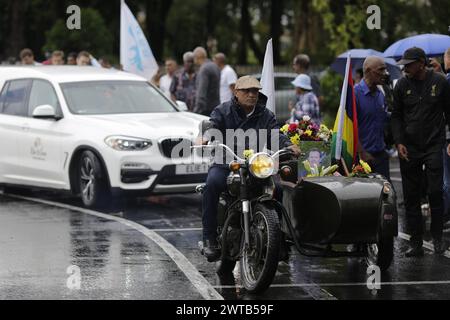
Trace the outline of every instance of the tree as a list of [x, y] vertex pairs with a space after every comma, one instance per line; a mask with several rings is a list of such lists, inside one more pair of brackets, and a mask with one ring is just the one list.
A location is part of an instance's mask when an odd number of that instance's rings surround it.
[[146, 1], [146, 27], [149, 40], [154, 55], [157, 60], [161, 60], [163, 57], [164, 44], [166, 36], [166, 24], [170, 9], [173, 3], [173, 0], [154, 0], [150, 1]]
[[52, 29], [46, 33], [47, 42], [45, 44], [43, 50], [50, 51], [61, 49], [67, 52], [73, 51], [78, 52], [85, 49], [95, 56], [110, 55], [112, 51], [112, 37], [102, 17], [97, 10], [89, 8], [85, 9], [82, 9], [82, 28], [79, 30], [73, 30], [69, 31], [66, 26], [66, 20], [59, 19], [55, 24]]
[[362, 42], [360, 36], [362, 29], [366, 27], [365, 23], [366, 19], [365, 11], [367, 7], [364, 6], [364, 0], [347, 1], [347, 4], [341, 2], [337, 3], [329, 0], [313, 0], [313, 9], [322, 15], [323, 27], [330, 37], [327, 46], [331, 54], [335, 56], [351, 48], [362, 48]]
[[271, 0], [271, 17], [270, 22], [271, 30], [271, 34], [273, 41], [273, 57], [275, 65], [281, 64], [281, 57], [280, 38], [282, 34], [282, 28], [281, 21], [284, 9], [284, 0]]
[[28, 0], [20, 1], [9, 0], [8, 6], [10, 19], [9, 30], [8, 44], [6, 52], [7, 56], [17, 56], [20, 50], [24, 48], [25, 44], [25, 13], [29, 4]]

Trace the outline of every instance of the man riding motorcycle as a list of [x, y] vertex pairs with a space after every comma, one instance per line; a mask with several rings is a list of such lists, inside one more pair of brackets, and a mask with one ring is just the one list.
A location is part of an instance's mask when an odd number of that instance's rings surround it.
[[[292, 144], [287, 137], [279, 133], [279, 128], [274, 114], [266, 108], [267, 97], [259, 92], [261, 86], [258, 80], [250, 76], [245, 76], [238, 79], [235, 85], [234, 95], [231, 100], [222, 104], [215, 108], [211, 114], [210, 119], [213, 128], [221, 133], [224, 143], [235, 150], [234, 142], [236, 135], [229, 139], [224, 139], [229, 136], [230, 130], [237, 130], [241, 129], [245, 132], [253, 129], [257, 134], [256, 136], [265, 141], [265, 145], [268, 149], [277, 148], [271, 142], [276, 141], [279, 148], [288, 148], [296, 155], [300, 155], [300, 150], [298, 146]], [[208, 261], [216, 261], [220, 256], [220, 251], [217, 240], [217, 211], [219, 198], [221, 193], [226, 190], [226, 179], [230, 172], [229, 168], [226, 162], [218, 163], [216, 161], [209, 170], [206, 183], [203, 192], [202, 208], [203, 214], [203, 238], [204, 254]], [[245, 146], [252, 145], [262, 146], [261, 141], [245, 141]], [[201, 143], [206, 144], [209, 139], [204, 136]], [[259, 134], [263, 128], [267, 134]], [[254, 150], [256, 152], [263, 150]]]

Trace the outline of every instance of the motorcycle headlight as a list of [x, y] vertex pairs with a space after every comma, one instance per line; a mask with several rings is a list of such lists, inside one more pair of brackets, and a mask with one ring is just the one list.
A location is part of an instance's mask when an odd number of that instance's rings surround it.
[[275, 165], [274, 161], [268, 154], [264, 153], [258, 153], [251, 157], [249, 161], [249, 169], [251, 174], [258, 178], [264, 179], [269, 177], [274, 174], [275, 169]]
[[152, 142], [150, 140], [141, 138], [121, 136], [110, 136], [105, 139], [105, 143], [112, 148], [119, 151], [140, 151], [145, 150], [152, 146]]

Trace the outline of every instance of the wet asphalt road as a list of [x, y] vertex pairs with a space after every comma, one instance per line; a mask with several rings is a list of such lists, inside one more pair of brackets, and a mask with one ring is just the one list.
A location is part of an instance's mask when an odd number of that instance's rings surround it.
[[[440, 257], [427, 248], [423, 258], [404, 258], [404, 252], [408, 246], [407, 236], [403, 234], [395, 240], [395, 256], [391, 269], [381, 277], [383, 285], [375, 294], [366, 287], [366, 265], [358, 258], [308, 258], [291, 250], [289, 263], [281, 262], [272, 286], [261, 295], [251, 295], [239, 286], [239, 273], [235, 270], [234, 279], [219, 279], [215, 273], [215, 264], [210, 264], [200, 255], [197, 244], [201, 237], [201, 198], [197, 195], [185, 195], [152, 197], [129, 201], [121, 210], [99, 213], [76, 209], [81, 205], [78, 200], [64, 195], [45, 192], [34, 192], [28, 196], [71, 206], [61, 207], [52, 203], [41, 203], [7, 195], [0, 195], [0, 299], [148, 299], [181, 300], [217, 298], [246, 300], [261, 299], [299, 300], [304, 299], [369, 299], [450, 299], [450, 252]], [[401, 202], [402, 198], [398, 164], [392, 161], [392, 177]], [[69, 266], [78, 266], [80, 273], [80, 279], [69, 270]], [[403, 211], [400, 206], [400, 231], [402, 231]], [[445, 232], [445, 237], [450, 244], [449, 233]]]

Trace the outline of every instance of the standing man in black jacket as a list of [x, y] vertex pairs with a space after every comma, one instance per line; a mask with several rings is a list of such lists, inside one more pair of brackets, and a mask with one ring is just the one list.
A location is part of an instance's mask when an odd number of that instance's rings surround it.
[[[406, 257], [423, 256], [423, 227], [420, 203], [420, 195], [422, 166], [425, 165], [432, 222], [431, 229], [435, 253], [439, 254], [444, 252], [446, 248], [442, 242], [443, 220], [443, 158], [442, 149], [445, 143], [445, 123], [450, 124], [450, 86], [444, 76], [426, 68], [427, 64], [427, 57], [422, 49], [414, 47], [405, 51], [403, 57], [398, 63], [405, 66], [406, 77], [399, 80], [394, 90], [394, 107], [391, 120], [394, 139], [400, 159], [400, 164], [405, 205], [407, 230], [411, 235], [411, 246], [406, 253]], [[449, 147], [446, 152], [450, 154]]]

